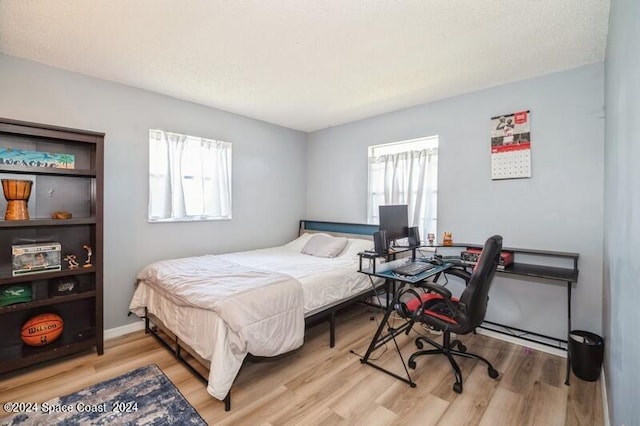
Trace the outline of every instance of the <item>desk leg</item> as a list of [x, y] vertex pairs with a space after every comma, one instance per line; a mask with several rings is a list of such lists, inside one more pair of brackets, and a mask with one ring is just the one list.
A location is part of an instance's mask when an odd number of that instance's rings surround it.
[[[401, 326], [395, 329], [389, 327], [389, 333], [383, 337], [381, 337], [384, 328], [388, 326], [388, 321], [394, 310], [395, 303], [397, 302], [396, 296], [398, 292], [394, 284], [394, 297], [392, 303], [388, 304], [383, 318], [364, 356], [360, 359], [360, 363], [369, 365], [403, 382], [408, 384], [412, 387], [416, 387], [416, 385], [411, 378], [401, 354], [400, 349], [395, 341], [395, 337], [411, 328], [412, 324], [411, 322], [407, 322]], [[407, 378], [402, 377], [375, 364], [369, 361], [369, 357], [373, 351], [390, 340], [393, 340], [404, 367]]]
[[569, 346], [571, 341], [570, 335], [571, 331], [571, 296], [572, 288], [571, 290], [572, 283], [569, 281], [567, 284], [567, 292], [568, 290], [567, 299], [568, 318], [567, 341], [567, 365], [566, 372], [565, 385], [569, 385], [571, 365], [570, 348]]
[[368, 360], [372, 352], [376, 349], [377, 345], [376, 344], [381, 335], [384, 328], [387, 324], [387, 322], [393, 310], [393, 301], [390, 305], [387, 299], [387, 308], [384, 316], [364, 356], [361, 360], [362, 363], [366, 363]]

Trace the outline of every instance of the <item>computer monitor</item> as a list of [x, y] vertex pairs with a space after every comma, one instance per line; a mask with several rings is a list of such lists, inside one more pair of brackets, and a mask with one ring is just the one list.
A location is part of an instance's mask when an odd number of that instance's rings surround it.
[[387, 240], [391, 242], [408, 236], [408, 207], [405, 203], [404, 205], [383, 205], [379, 206], [379, 229], [386, 231]]

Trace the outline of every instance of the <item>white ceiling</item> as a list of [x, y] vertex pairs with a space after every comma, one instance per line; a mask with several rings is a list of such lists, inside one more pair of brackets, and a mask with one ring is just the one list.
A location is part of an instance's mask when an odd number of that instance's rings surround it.
[[311, 131], [476, 90], [604, 60], [610, 0], [122, 0], [0, 0], [0, 52], [57, 67], [183, 99], [303, 131]]

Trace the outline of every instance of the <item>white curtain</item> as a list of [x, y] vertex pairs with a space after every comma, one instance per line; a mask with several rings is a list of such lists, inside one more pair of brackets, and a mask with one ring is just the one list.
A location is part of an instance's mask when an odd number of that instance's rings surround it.
[[149, 220], [158, 220], [231, 219], [231, 143], [216, 141], [151, 129], [149, 148], [150, 153]]
[[370, 195], [369, 210], [369, 221], [375, 224], [378, 220], [378, 206], [392, 204], [407, 204], [409, 213], [409, 226], [419, 226], [421, 235], [424, 239], [427, 233], [436, 233], [437, 167], [437, 148], [431, 148], [369, 157], [369, 191]]
[[201, 203], [193, 203], [193, 213], [201, 211], [203, 215], [210, 217], [231, 218], [231, 143], [208, 140], [202, 140], [200, 148], [195, 150], [195, 155], [201, 159], [210, 157], [211, 161], [200, 161], [199, 163], [202, 167], [201, 173], [204, 178], [199, 181], [201, 187], [200, 191], [203, 195]]

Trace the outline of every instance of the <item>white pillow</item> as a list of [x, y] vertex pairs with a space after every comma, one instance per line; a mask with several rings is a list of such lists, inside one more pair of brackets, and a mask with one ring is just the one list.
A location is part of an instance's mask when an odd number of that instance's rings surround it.
[[324, 234], [316, 234], [311, 237], [304, 246], [301, 251], [301, 253], [319, 257], [323, 257], [332, 258], [338, 256], [344, 249], [347, 243], [347, 239], [342, 237], [334, 237]]
[[304, 234], [289, 242], [283, 245], [286, 249], [299, 253], [304, 246], [314, 234], [310, 233], [304, 233]]

